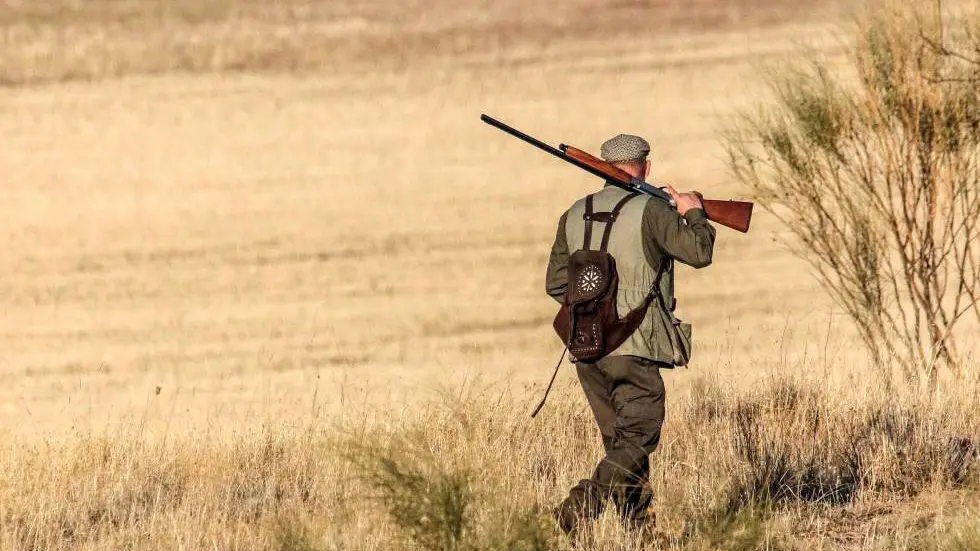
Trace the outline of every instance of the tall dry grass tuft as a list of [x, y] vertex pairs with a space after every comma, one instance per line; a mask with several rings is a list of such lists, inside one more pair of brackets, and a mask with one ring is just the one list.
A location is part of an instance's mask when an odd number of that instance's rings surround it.
[[902, 403], [884, 393], [841, 407], [832, 405], [833, 395], [781, 379], [762, 392], [750, 394], [724, 416], [730, 424], [735, 462], [728, 510], [737, 510], [752, 504], [787, 502], [827, 503], [837, 505], [855, 502], [860, 494], [911, 496], [930, 486], [957, 487], [970, 479], [978, 443], [974, 440], [978, 427], [975, 420], [962, 419], [960, 403], [949, 403], [927, 407]]
[[507, 504], [507, 500], [480, 493], [479, 485], [467, 469], [448, 470], [438, 465], [439, 460], [411, 441], [401, 440], [398, 445], [375, 448], [355, 445], [349, 458], [363, 476], [366, 486], [374, 491], [373, 500], [365, 505], [384, 511], [403, 535], [405, 544], [413, 544], [419, 548], [436, 551], [477, 550], [522, 550], [535, 551], [555, 548], [557, 533], [536, 505], [519, 510]]
[[[689, 396], [671, 396], [662, 446], [654, 455], [652, 474], [659, 528], [647, 543], [623, 531], [610, 513], [574, 542], [559, 535], [548, 513], [578, 479], [588, 475], [602, 449], [593, 422], [577, 388], [565, 389], [534, 421], [527, 416], [534, 398], [474, 384], [446, 392], [419, 411], [398, 416], [367, 414], [350, 423], [297, 428], [271, 423], [260, 431], [218, 438], [188, 436], [164, 441], [124, 432], [20, 448], [7, 443], [0, 460], [0, 547], [14, 549], [174, 548], [305, 549], [650, 549], [732, 549], [834, 547], [848, 542], [892, 548], [954, 538], [948, 518], [971, 518], [978, 481], [976, 439], [980, 431], [975, 382], [940, 400], [916, 394], [893, 395], [884, 386], [856, 391], [802, 378], [771, 378], [745, 391], [710, 380], [700, 380]], [[959, 494], [944, 517], [916, 517], [930, 501]], [[890, 525], [906, 526], [901, 542]]]
[[258, 434], [246, 434], [227, 442], [190, 438], [177, 442], [150, 441], [135, 430], [47, 443], [17, 450], [15, 458], [6, 455], [0, 507], [0, 547], [22, 549], [75, 549], [109, 545], [141, 548], [179, 545], [192, 548], [208, 547], [217, 542], [267, 547], [280, 538], [295, 542], [303, 519], [316, 512], [330, 510], [342, 497], [321, 470], [324, 442], [301, 433], [280, 432], [270, 428]]

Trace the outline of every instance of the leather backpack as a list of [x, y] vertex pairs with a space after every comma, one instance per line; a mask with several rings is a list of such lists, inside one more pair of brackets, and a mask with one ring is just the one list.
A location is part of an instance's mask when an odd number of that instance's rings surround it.
[[[553, 327], [575, 361], [589, 363], [596, 362], [618, 348], [640, 325], [654, 297], [654, 293], [649, 294], [642, 304], [620, 318], [617, 311], [617, 296], [619, 279], [615, 259], [607, 250], [613, 226], [624, 206], [639, 194], [631, 193], [620, 200], [610, 212], [594, 212], [592, 194], [586, 198], [584, 215], [585, 229], [583, 248], [571, 253], [568, 264], [568, 286], [560, 309], [553, 321]], [[604, 223], [604, 229], [599, 248], [595, 250], [590, 249], [594, 222]]]

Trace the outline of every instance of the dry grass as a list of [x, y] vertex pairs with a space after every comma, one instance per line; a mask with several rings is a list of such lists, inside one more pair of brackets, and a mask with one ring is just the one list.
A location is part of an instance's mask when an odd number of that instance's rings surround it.
[[[124, 431], [5, 449], [0, 480], [0, 540], [6, 548], [41, 549], [97, 548], [386, 549], [416, 544], [425, 549], [568, 549], [570, 543], [557, 535], [546, 512], [601, 454], [591, 418], [572, 389], [557, 398], [537, 421], [526, 416], [530, 403], [499, 389], [473, 384], [446, 392], [441, 400], [396, 418], [385, 412], [340, 424], [315, 418], [307, 426], [285, 427], [277, 423], [231, 435], [183, 435], [162, 439]], [[909, 549], [976, 536], [957, 527], [976, 514], [978, 416], [975, 396], [963, 391], [937, 401], [885, 395], [880, 389], [855, 393], [812, 380], [779, 378], [761, 381], [753, 391], [743, 393], [704, 379], [691, 396], [675, 401], [666, 439], [655, 457], [652, 475], [659, 529], [655, 540], [644, 545], [622, 532], [611, 515], [576, 542], [581, 548], [792, 549], [831, 548]]]
[[[599, 445], [578, 392], [563, 372], [565, 393], [533, 424], [525, 416], [559, 350], [548, 325], [555, 306], [541, 292], [543, 269], [558, 213], [596, 183], [479, 124], [478, 113], [488, 112], [553, 142], [566, 141], [590, 150], [620, 130], [641, 132], [654, 143], [655, 178], [719, 197], [742, 195], [728, 177], [715, 135], [717, 118], [758, 99], [755, 65], [764, 57], [784, 55], [805, 34], [837, 59], [828, 26], [801, 16], [793, 2], [713, 1], [689, 11], [685, 2], [621, 2], [595, 15], [585, 2], [531, 8], [516, 22], [508, 1], [491, 9], [445, 1], [424, 10], [388, 2], [3, 2], [0, 79], [13, 86], [0, 90], [0, 168], [0, 312], [0, 548], [93, 548], [388, 549], [408, 546], [421, 516], [385, 509], [413, 490], [450, 504], [443, 526], [461, 526], [459, 548], [568, 547], [537, 514], [590, 469]], [[693, 369], [668, 374], [669, 413], [655, 475], [663, 543], [694, 548], [814, 547], [949, 548], [971, 542], [975, 476], [949, 460], [950, 443], [977, 436], [975, 384], [962, 385], [940, 402], [881, 393], [852, 334], [829, 306], [802, 264], [774, 242], [778, 224], [760, 215], [750, 235], [722, 234], [712, 269], [679, 274], [680, 313], [697, 328]], [[609, 518], [586, 547], [610, 549], [631, 545]], [[624, 36], [609, 31], [628, 19], [652, 30]]]

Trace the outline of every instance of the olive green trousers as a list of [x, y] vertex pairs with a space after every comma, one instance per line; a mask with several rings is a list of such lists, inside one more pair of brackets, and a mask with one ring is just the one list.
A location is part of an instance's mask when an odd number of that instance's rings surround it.
[[601, 515], [607, 501], [613, 501], [626, 527], [640, 527], [648, 522], [648, 510], [652, 497], [649, 481], [649, 456], [658, 446], [665, 413], [665, 388], [660, 372], [661, 364], [634, 356], [615, 356], [605, 358], [594, 364], [576, 363], [577, 373], [601, 434], [605, 453], [589, 479], [581, 481], [571, 489], [568, 496], [555, 511], [559, 523], [566, 532], [571, 532], [582, 520], [590, 520]]

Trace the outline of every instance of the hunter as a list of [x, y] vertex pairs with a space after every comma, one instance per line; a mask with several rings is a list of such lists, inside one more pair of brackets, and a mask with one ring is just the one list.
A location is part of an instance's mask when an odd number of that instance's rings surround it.
[[[620, 346], [594, 364], [575, 361], [577, 374], [600, 431], [605, 453], [589, 479], [581, 480], [554, 511], [555, 518], [564, 532], [571, 533], [601, 514], [607, 501], [614, 503], [626, 529], [650, 529], [656, 517], [648, 510], [652, 497], [649, 481], [649, 455], [657, 448], [665, 415], [665, 387], [659, 370], [678, 366], [672, 339], [666, 329], [673, 317], [673, 260], [701, 269], [711, 264], [716, 230], [709, 224], [697, 193], [680, 193], [668, 185], [668, 191], [676, 203], [676, 211], [667, 201], [643, 195], [627, 201], [611, 230], [607, 250], [615, 259], [619, 280], [616, 302], [619, 312], [630, 311], [644, 301], [657, 282], [663, 301], [653, 302], [639, 326]], [[585, 231], [585, 197], [561, 215], [546, 275], [546, 292], [561, 303], [568, 287], [569, 252], [582, 248]], [[638, 136], [620, 134], [601, 145], [601, 158], [635, 177], [645, 179], [650, 169], [648, 141]], [[608, 183], [592, 197], [595, 211], [610, 211], [628, 192]]]

